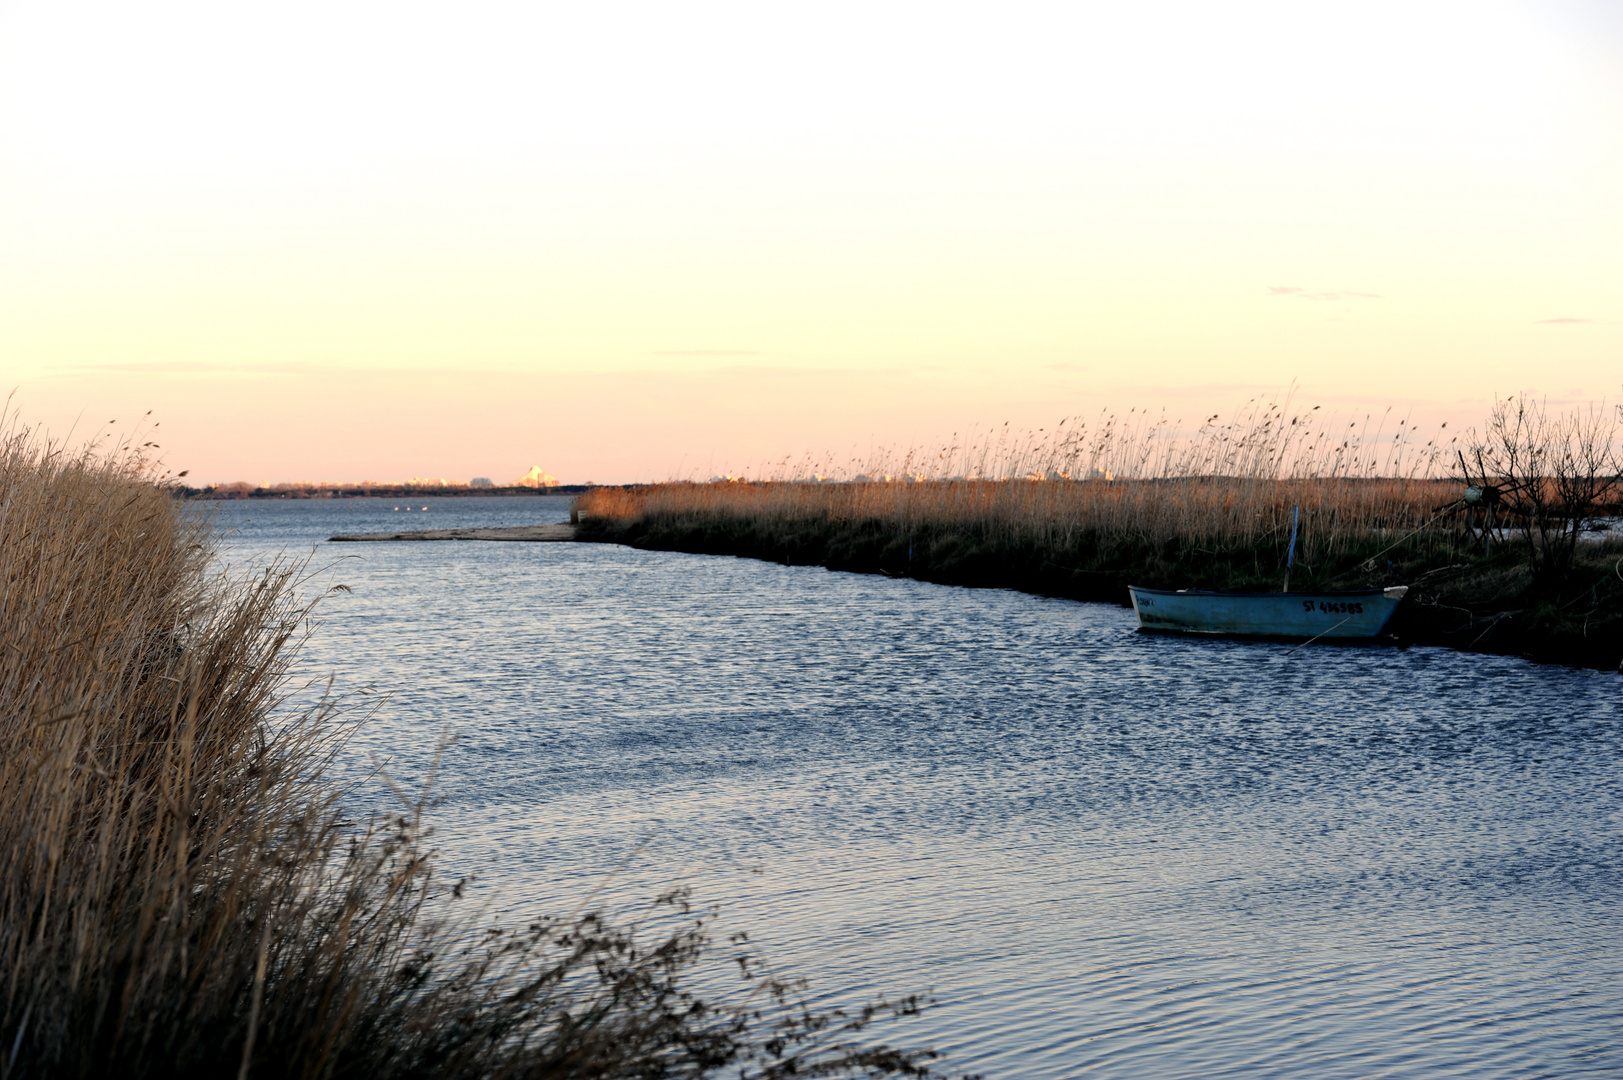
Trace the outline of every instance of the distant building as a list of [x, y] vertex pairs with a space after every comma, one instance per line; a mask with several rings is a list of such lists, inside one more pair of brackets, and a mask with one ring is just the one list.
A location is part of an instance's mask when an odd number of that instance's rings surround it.
[[487, 477], [475, 477], [470, 482], [470, 487], [475, 488], [491, 488], [495, 486], [492, 480]]
[[560, 486], [561, 482], [555, 477], [544, 471], [537, 465], [533, 465], [527, 473], [513, 481], [511, 486], [540, 488]]

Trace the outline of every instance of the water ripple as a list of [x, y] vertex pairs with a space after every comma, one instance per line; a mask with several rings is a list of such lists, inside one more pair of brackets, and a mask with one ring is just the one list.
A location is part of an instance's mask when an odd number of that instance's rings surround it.
[[[338, 577], [356, 591], [332, 597], [305, 661], [311, 673], [338, 672], [340, 689], [378, 688], [393, 695], [358, 743], [408, 783], [423, 779], [447, 726], [459, 736], [442, 769], [441, 843], [451, 872], [479, 871], [489, 900], [510, 912], [570, 911], [591, 888], [628, 904], [682, 881], [833, 1002], [933, 986], [941, 1003], [897, 1037], [950, 1050], [954, 1066], [998, 1077], [1558, 1077], [1623, 1075], [1622, 775], [1617, 676], [1427, 649], [1307, 648], [1140, 637], [1126, 610], [752, 562], [582, 545], [423, 544], [348, 551]], [[376, 505], [230, 507], [239, 562], [362, 527], [401, 528]], [[417, 516], [437, 526], [513, 523], [539, 500], [441, 500]]]

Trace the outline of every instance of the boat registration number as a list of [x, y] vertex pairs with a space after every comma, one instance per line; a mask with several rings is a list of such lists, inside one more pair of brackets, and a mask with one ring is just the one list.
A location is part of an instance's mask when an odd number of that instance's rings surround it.
[[1315, 601], [1303, 600], [1304, 612], [1312, 612], [1316, 609], [1321, 612], [1330, 613], [1355, 614], [1363, 614], [1363, 603], [1351, 602]]

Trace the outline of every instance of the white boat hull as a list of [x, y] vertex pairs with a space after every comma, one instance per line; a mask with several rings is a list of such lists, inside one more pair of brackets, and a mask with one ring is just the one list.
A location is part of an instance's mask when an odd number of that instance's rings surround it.
[[1292, 638], [1373, 638], [1382, 634], [1408, 589], [1401, 586], [1382, 589], [1347, 592], [1234, 593], [1191, 590], [1173, 591], [1129, 587], [1141, 630], [1198, 634]]

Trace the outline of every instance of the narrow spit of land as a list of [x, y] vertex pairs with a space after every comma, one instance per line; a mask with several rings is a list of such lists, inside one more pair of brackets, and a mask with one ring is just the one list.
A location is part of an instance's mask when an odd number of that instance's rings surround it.
[[1411, 590], [1390, 627], [1398, 642], [1525, 657], [1537, 661], [1616, 670], [1623, 664], [1623, 541], [1610, 533], [1579, 539], [1560, 566], [1529, 557], [1529, 545], [1507, 529], [1488, 544], [1459, 509], [1456, 486], [1442, 481], [1268, 482], [1193, 480], [1176, 482], [1082, 483], [961, 482], [844, 484], [668, 484], [592, 491], [578, 499], [579, 539], [701, 554], [723, 554], [971, 587], [1005, 588], [1058, 598], [1128, 604], [1127, 585], [1243, 591], [1331, 591], [1405, 585]]
[[[1069, 599], [1128, 604], [1127, 585], [1271, 592], [1281, 588], [1290, 540], [1282, 521], [1252, 531], [1195, 529], [1190, 522], [1163, 523], [1158, 533], [1143, 526], [1167, 501], [1150, 486], [1150, 499], [1137, 507], [1131, 490], [1120, 487], [1095, 493], [986, 485], [885, 490], [888, 485], [860, 485], [842, 492], [788, 485], [659, 485], [628, 489], [597, 489], [579, 501], [580, 524], [429, 530], [333, 536], [339, 542], [470, 540], [521, 542], [593, 541], [699, 554], [730, 555], [963, 586], [1004, 588]], [[1606, 669], [1623, 669], [1623, 542], [1602, 537], [1580, 543], [1561, 573], [1538, 572], [1514, 541], [1484, 550], [1469, 538], [1455, 515], [1436, 512], [1447, 486], [1424, 481], [1398, 493], [1371, 484], [1316, 507], [1314, 516], [1331, 521], [1301, 529], [1291, 584], [1297, 589], [1328, 590], [1408, 585], [1412, 592], [1390, 627], [1397, 641]], [[1092, 504], [1101, 496], [1133, 529], [1113, 529]], [[1280, 500], [1264, 515], [1283, 519], [1284, 507], [1323, 493], [1305, 489]], [[948, 495], [974, 503], [945, 513]], [[1226, 511], [1237, 501], [1229, 491], [1220, 499]], [[897, 500], [916, 503], [898, 514]]]

